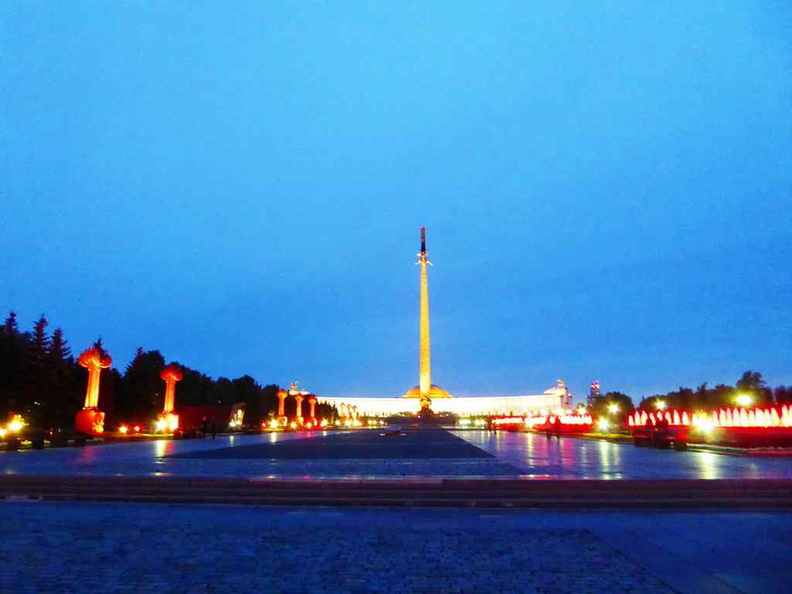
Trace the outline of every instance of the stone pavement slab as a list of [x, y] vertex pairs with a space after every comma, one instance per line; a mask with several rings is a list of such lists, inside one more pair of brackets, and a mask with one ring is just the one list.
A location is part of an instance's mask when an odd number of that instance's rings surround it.
[[[166, 592], [473, 592], [492, 591], [558, 593], [669, 592], [752, 593], [787, 592], [791, 572], [775, 563], [785, 551], [764, 551], [758, 547], [746, 557], [752, 535], [766, 534], [772, 542], [784, 542], [792, 530], [792, 514], [776, 513], [561, 512], [492, 510], [301, 508], [242, 508], [234, 506], [13, 503], [0, 503], [0, 521], [4, 527], [4, 538], [0, 540], [0, 591], [27, 592], [51, 591]], [[717, 557], [677, 544], [680, 540], [718, 546]]]
[[33, 592], [49, 589], [54, 591], [267, 592], [474, 592], [490, 591], [554, 593], [563, 592], [601, 592], [670, 593], [674, 590], [586, 528], [538, 529], [530, 519], [499, 524], [498, 529], [477, 514], [392, 514], [384, 510], [335, 512], [331, 510], [316, 512], [184, 506], [7, 504], [0, 504], [0, 515], [7, 537], [0, 541], [0, 591]]

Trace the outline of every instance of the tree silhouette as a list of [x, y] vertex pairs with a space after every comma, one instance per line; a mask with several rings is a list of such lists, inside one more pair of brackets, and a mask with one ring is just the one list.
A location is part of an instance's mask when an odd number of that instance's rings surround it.
[[164, 386], [160, 374], [165, 365], [165, 359], [158, 350], [145, 351], [139, 346], [133, 359], [127, 367], [121, 381], [120, 393], [115, 406], [115, 412], [121, 420], [130, 421], [142, 421], [155, 416], [162, 408], [164, 396]]

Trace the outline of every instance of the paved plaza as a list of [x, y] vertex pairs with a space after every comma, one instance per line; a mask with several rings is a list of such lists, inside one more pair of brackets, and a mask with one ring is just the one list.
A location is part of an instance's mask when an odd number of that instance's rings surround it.
[[768, 594], [786, 592], [792, 576], [792, 516], [783, 514], [565, 513], [527, 511], [347, 509], [321, 508], [191, 506], [114, 504], [4, 503], [1, 509], [4, 537], [0, 541], [0, 592], [33, 592], [111, 591], [116, 592], [422, 592], [655, 593], [688, 592], [721, 593], [747, 592]]
[[586, 479], [725, 479], [792, 478], [792, 459], [727, 455], [711, 452], [638, 449], [631, 445], [569, 438], [552, 439], [536, 434], [480, 431], [453, 431], [406, 432], [407, 437], [387, 437], [380, 431], [373, 430], [357, 433], [295, 433], [242, 436], [234, 435], [202, 440], [165, 440], [37, 451], [0, 452], [0, 474], [119, 476], [188, 476], [235, 477], [255, 479], [278, 478], [340, 478], [363, 479], [392, 478], [515, 478], [561, 480]]
[[[80, 591], [163, 592], [529, 592], [546, 593], [787, 592], [792, 581], [792, 514], [721, 511], [554, 511], [545, 509], [324, 507], [260, 506], [23, 501], [8, 497], [0, 506], [4, 537], [0, 541], [0, 592]], [[708, 452], [637, 449], [630, 445], [570, 438], [551, 439], [535, 434], [404, 429], [405, 436], [387, 436], [385, 431], [277, 434], [176, 441], [167, 440], [0, 453], [0, 474], [85, 477], [107, 483], [102, 477], [150, 477], [205, 477], [262, 485], [269, 479], [300, 479], [310, 486], [314, 479], [374, 480], [378, 485], [447, 478], [486, 479], [483, 489], [507, 479], [541, 485], [553, 480], [585, 489], [584, 479], [684, 479], [792, 479], [792, 460], [730, 455]]]

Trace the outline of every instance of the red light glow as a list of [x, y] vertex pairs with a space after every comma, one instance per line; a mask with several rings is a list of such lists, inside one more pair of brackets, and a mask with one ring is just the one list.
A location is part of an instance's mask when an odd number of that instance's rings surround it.
[[792, 406], [788, 405], [748, 409], [744, 408], [723, 408], [708, 412], [689, 413], [685, 411], [675, 410], [652, 412], [637, 410], [628, 417], [628, 425], [632, 427], [655, 425], [660, 421], [666, 420], [669, 426], [695, 427], [700, 426], [705, 426], [729, 428], [792, 428]]

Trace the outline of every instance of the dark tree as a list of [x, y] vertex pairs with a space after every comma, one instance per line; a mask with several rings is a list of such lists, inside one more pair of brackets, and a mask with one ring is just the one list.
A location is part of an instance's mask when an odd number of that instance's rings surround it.
[[774, 399], [776, 403], [781, 404], [785, 404], [792, 403], [792, 386], [779, 386], [774, 389]]
[[761, 373], [747, 370], [737, 382], [736, 387], [736, 391], [741, 394], [748, 394], [754, 397], [755, 404], [760, 405], [765, 405], [772, 404], [772, 391], [766, 385]]
[[24, 405], [23, 395], [29, 375], [29, 367], [30, 335], [19, 331], [16, 314], [11, 311], [0, 329], [0, 421], [4, 421], [10, 412], [19, 412]]
[[72, 418], [82, 404], [83, 394], [80, 393], [79, 387], [74, 385], [75, 372], [78, 367], [71, 354], [71, 350], [61, 328], [56, 328], [53, 332], [46, 358], [47, 373], [49, 378], [47, 401], [48, 414], [53, 424], [63, 424], [65, 419]]
[[142, 422], [153, 418], [162, 408], [164, 400], [164, 384], [160, 374], [165, 365], [165, 359], [158, 350], [144, 351], [141, 346], [137, 351], [132, 361], [127, 367], [124, 374], [115, 406], [119, 421], [135, 421]]
[[15, 312], [11, 311], [5, 320], [3, 329], [8, 335], [12, 335], [19, 334], [19, 331], [17, 319], [17, 315]]
[[54, 379], [51, 367], [49, 365], [49, 353], [51, 341], [47, 333], [48, 322], [43, 313], [34, 325], [26, 355], [27, 355], [25, 380], [23, 385], [21, 409], [17, 412], [38, 422], [44, 422], [44, 418], [52, 409], [50, 398]]
[[600, 396], [593, 396], [589, 410], [592, 414], [598, 417], [611, 420], [617, 425], [623, 425], [628, 415], [634, 411], [634, 406], [631, 398], [625, 394], [616, 391], [612, 391]]

